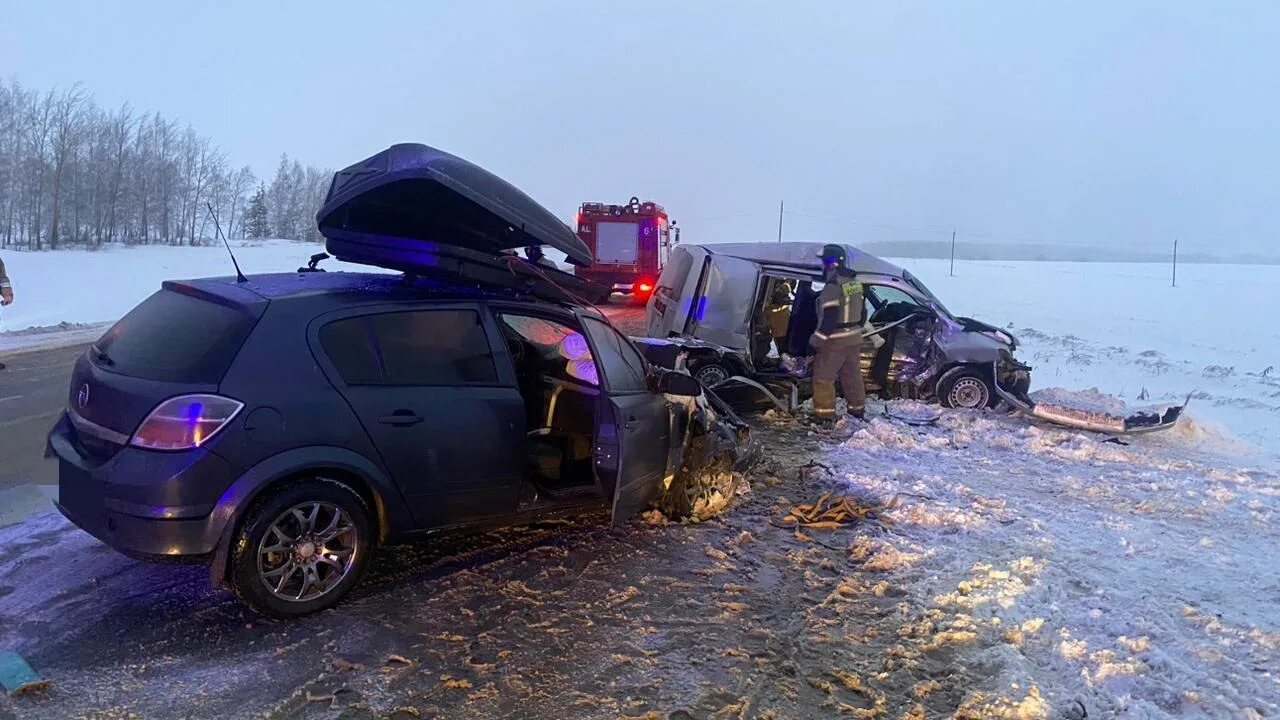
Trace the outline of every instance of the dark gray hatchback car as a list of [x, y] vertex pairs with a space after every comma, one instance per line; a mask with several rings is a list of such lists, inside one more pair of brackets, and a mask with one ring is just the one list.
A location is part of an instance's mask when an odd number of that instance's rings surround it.
[[459, 158], [417, 145], [397, 146], [337, 174], [319, 221], [332, 253], [343, 259], [401, 269], [403, 275], [314, 271], [168, 283], [118, 322], [76, 362], [65, 411], [48, 437], [48, 452], [60, 461], [59, 508], [74, 524], [132, 557], [208, 562], [215, 584], [226, 584], [258, 612], [287, 616], [317, 611], [337, 603], [359, 580], [376, 545], [450, 528], [513, 522], [605, 505], [619, 523], [651, 503], [681, 465], [682, 443], [699, 418], [663, 395], [700, 396], [701, 388], [692, 377], [650, 368], [634, 345], [597, 312], [556, 298], [563, 292], [544, 272], [510, 263], [501, 249], [543, 243], [585, 257], [576, 235], [517, 190]]

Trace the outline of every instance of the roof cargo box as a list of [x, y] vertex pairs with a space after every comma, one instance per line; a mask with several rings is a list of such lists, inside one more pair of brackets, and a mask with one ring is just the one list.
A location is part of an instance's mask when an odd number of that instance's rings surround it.
[[427, 271], [439, 265], [442, 259], [495, 258], [507, 250], [541, 244], [564, 252], [572, 264], [587, 265], [591, 260], [588, 248], [564, 222], [520, 190], [499, 177], [461, 158], [423, 144], [397, 144], [335, 174], [324, 204], [316, 217], [320, 232], [326, 237], [326, 251], [339, 260], [411, 272]]

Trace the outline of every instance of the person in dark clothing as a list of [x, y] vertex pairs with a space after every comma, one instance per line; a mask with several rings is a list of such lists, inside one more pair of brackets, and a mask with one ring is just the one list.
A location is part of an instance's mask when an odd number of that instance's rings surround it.
[[525, 250], [527, 260], [532, 263], [555, 269], [560, 269], [558, 265], [553, 261], [545, 256], [540, 246], [528, 246]]
[[816, 312], [816, 302], [817, 296], [810, 281], [802, 281], [797, 285], [788, 324], [786, 353], [794, 357], [803, 357], [810, 354], [809, 338], [817, 328], [818, 320]]
[[[14, 300], [13, 292], [11, 282], [7, 276], [3, 260], [0, 260], [0, 306], [9, 306]], [[5, 369], [5, 364], [0, 362], [0, 369]]]
[[821, 254], [826, 282], [818, 299], [818, 327], [809, 341], [816, 352], [812, 373], [814, 415], [820, 420], [833, 420], [835, 416], [835, 380], [839, 378], [848, 413], [859, 420], [863, 417], [865, 408], [865, 390], [860, 364], [863, 341], [863, 327], [866, 321], [863, 287], [849, 266], [845, 249], [838, 245], [825, 245]]

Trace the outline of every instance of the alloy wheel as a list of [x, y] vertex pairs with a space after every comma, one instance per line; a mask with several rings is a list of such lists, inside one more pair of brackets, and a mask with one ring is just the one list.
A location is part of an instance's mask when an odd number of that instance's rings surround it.
[[359, 537], [351, 517], [344, 509], [330, 502], [314, 501], [297, 504], [280, 514], [271, 524], [259, 544], [257, 556], [258, 576], [266, 588], [274, 597], [291, 602], [307, 602], [323, 596], [339, 585], [350, 573], [361, 550]]

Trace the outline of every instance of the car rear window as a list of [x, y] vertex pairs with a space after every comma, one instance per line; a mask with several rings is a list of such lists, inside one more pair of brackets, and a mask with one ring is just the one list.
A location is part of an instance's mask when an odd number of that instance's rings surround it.
[[111, 372], [155, 381], [217, 384], [254, 327], [255, 318], [235, 308], [170, 290], [160, 290], [132, 310], [103, 335], [94, 346], [93, 360], [96, 365]]
[[477, 311], [446, 309], [382, 313], [338, 320], [325, 325], [320, 331], [321, 345], [345, 383], [352, 385], [374, 384], [412, 386], [496, 384], [497, 374], [491, 350]]

